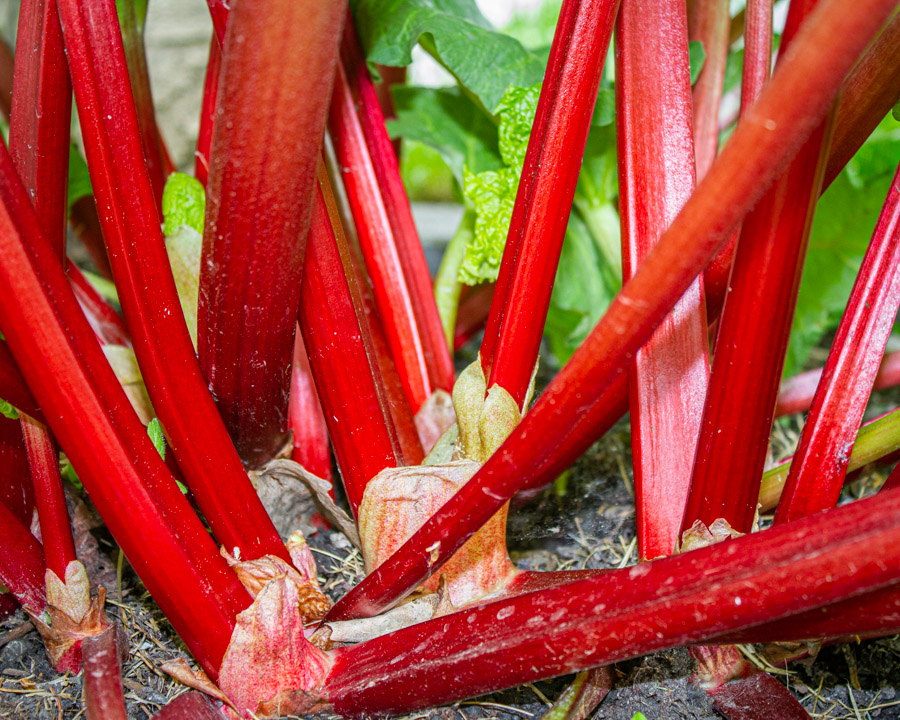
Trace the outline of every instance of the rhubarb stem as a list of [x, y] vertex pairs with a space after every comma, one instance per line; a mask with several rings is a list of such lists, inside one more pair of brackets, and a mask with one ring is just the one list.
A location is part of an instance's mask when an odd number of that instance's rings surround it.
[[449, 347], [453, 346], [462, 285], [459, 279], [459, 269], [463, 262], [466, 248], [473, 238], [475, 213], [467, 209], [458, 227], [445, 250], [434, 284], [434, 295], [445, 337]]
[[719, 107], [722, 94], [729, 43], [730, 25], [729, 0], [693, 0], [689, 13], [689, 40], [702, 43], [705, 54], [704, 64], [693, 88], [693, 128], [697, 179], [701, 180], [706, 176], [718, 153], [718, 125]]
[[17, 171], [29, 192], [45, 235], [55, 246], [61, 259], [65, 259], [69, 146], [71, 114], [71, 88], [56, 0], [24, 0], [20, 8], [17, 38], [18, 50], [14, 69], [13, 94], [9, 133], [9, 149]]
[[30, 532], [3, 503], [0, 503], [0, 582], [12, 592], [18, 602], [31, 613], [37, 615], [43, 612], [46, 604], [44, 575], [45, 571], [44, 557], [41, 545]]
[[290, 373], [306, 238], [309, 227], [316, 173], [347, 0], [324, 3], [310, 0], [245, 0], [230, 10], [218, 99], [211, 154], [206, 223], [201, 264], [198, 321], [198, 357], [220, 413], [243, 461], [257, 468], [272, 458], [286, 443]]
[[[743, 223], [716, 340], [714, 358], [688, 501], [681, 530], [688, 530], [698, 519], [708, 526], [721, 517], [737, 532], [750, 533], [753, 524], [778, 389], [782, 374], [815, 202], [819, 195], [832, 124], [827, 119], [812, 133], [788, 169], [766, 193]], [[781, 48], [789, 49], [800, 23], [804, 21], [816, 0], [792, 3]], [[734, 413], [736, 403], [742, 412]]]
[[114, 624], [97, 635], [85, 637], [80, 644], [84, 668], [84, 687], [86, 716], [87, 720], [127, 720], [127, 715], [122, 687], [121, 658], [122, 653], [119, 643], [119, 630]]
[[207, 183], [210, 164], [210, 155], [215, 119], [222, 59], [221, 47], [217, 38], [213, 37], [210, 42], [209, 57], [206, 70], [197, 142], [195, 153], [195, 176], [205, 187]]
[[[623, 0], [617, 26], [616, 51], [617, 128], [623, 271], [625, 282], [632, 276], [687, 200], [694, 188], [694, 162], [691, 129], [691, 93], [686, 16], [683, 1], [671, 0], [640, 8], [635, 0]], [[639, 557], [652, 559], [675, 551], [688, 490], [709, 372], [707, 325], [701, 278], [696, 279], [636, 356], [630, 371], [630, 407]], [[668, 59], [663, 65], [655, 60], [664, 57]]]
[[291, 459], [299, 464], [312, 474], [333, 483], [331, 457], [326, 422], [312, 376], [309, 360], [301, 336], [298, 332], [295, 338], [290, 394], [289, 417], [289, 426], [292, 432], [292, 441], [293, 447]]
[[58, 450], [46, 426], [24, 415], [21, 419], [22, 431], [27, 451], [34, 490], [46, 567], [64, 581], [69, 563], [77, 560], [73, 535], [59, 468]]
[[900, 274], [897, 269], [900, 258], [900, 166], [898, 168], [835, 336], [825, 368], [804, 427], [784, 491], [775, 516], [775, 522], [785, 522], [834, 506], [840, 497], [853, 443], [870, 395], [880, 361], [900, 305]]

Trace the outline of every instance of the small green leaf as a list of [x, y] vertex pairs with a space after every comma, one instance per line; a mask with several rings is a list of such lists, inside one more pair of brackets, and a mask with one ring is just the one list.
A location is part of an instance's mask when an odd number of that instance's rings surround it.
[[691, 41], [689, 45], [690, 73], [690, 81], [692, 86], [695, 83], [704, 65], [706, 57], [706, 53], [701, 41]]
[[188, 175], [176, 172], [169, 176], [165, 186], [162, 199], [162, 210], [164, 218], [164, 234], [168, 236], [173, 234], [182, 226], [190, 227], [202, 236], [204, 228], [206, 199], [204, 187], [200, 182]]
[[892, 116], [895, 120], [900, 121], [900, 101], [892, 107]]
[[598, 97], [592, 120], [592, 126], [597, 127], [603, 127], [611, 125], [615, 119], [615, 92], [614, 87], [610, 84], [601, 84], [598, 93]]
[[156, 449], [159, 453], [162, 459], [165, 459], [166, 447], [164, 434], [158, 418], [153, 418], [147, 426], [147, 432]]
[[632, 720], [647, 720], [646, 716], [642, 713], [638, 712], [633, 716]]
[[14, 420], [19, 418], [19, 413], [15, 407], [11, 404], [5, 400], [0, 399], [0, 413], [4, 416], [9, 419]]
[[77, 489], [82, 490], [83, 486], [78, 476], [67, 457], [61, 454], [60, 463], [60, 473], [63, 479], [67, 481]]
[[70, 211], [73, 205], [79, 200], [92, 195], [92, 188], [87, 165], [84, 159], [81, 155], [75, 143], [71, 143], [70, 148], [68, 178], [68, 207]]
[[464, 193], [476, 213], [474, 237], [466, 249], [465, 256], [459, 272], [460, 281], [465, 284], [472, 285], [496, 280], [508, 232], [518, 186], [519, 173], [510, 167], [494, 171], [487, 171], [477, 175], [467, 172], [464, 177]]

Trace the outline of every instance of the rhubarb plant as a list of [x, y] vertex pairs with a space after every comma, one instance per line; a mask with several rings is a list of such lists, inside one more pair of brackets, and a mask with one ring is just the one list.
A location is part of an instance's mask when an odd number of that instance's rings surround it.
[[[728, 3], [670, 0], [649, 12], [636, 0], [564, 0], [548, 54], [492, 28], [471, 0], [361, 0], [345, 3], [209, 1], [214, 26], [195, 179], [168, 171], [141, 63], [142, 7], [127, 2], [58, 0], [59, 14], [24, 12], [22, 22], [59, 61], [59, 28], [69, 62], [43, 66], [60, 74], [58, 86], [29, 70], [30, 46], [19, 49], [20, 98], [45, 97], [63, 109], [72, 83], [102, 236], [123, 318], [102, 301], [60, 252], [69, 136], [34, 140], [55, 162], [31, 164], [27, 141], [11, 136], [11, 156], [0, 147], [0, 331], [0, 393], [18, 419], [0, 423], [0, 461], [34, 481], [16, 479], [0, 492], [0, 578], [40, 626], [56, 661], [82, 649], [88, 717], [122, 716], [115, 636], [84, 589], [63, 504], [57, 441], [114, 538], [201, 668], [170, 662], [166, 671], [244, 718], [332, 711], [349, 717], [409, 712], [678, 646], [877, 635], [900, 631], [899, 491], [894, 476], [878, 496], [833, 508], [844, 474], [900, 448], [900, 410], [858, 428], [895, 312], [896, 196], [873, 189], [896, 139], [888, 119], [864, 142], [886, 112], [897, 0], [792, 0], [775, 73], [767, 80], [765, 2], [748, 7], [746, 96], [737, 127], [719, 133]], [[630, 407], [641, 564], [610, 570], [526, 571], [513, 564], [504, 537], [511, 499], [550, 482]], [[793, 462], [762, 472], [808, 234], [822, 186], [853, 144], [864, 149], [832, 186], [858, 192], [860, 233], [870, 208], [886, 207], [822, 378], [803, 376], [781, 408], [812, 408], [809, 430]], [[449, 71], [456, 85], [448, 89], [397, 88], [394, 132], [435, 146], [454, 172], [464, 213], [433, 292], [368, 62], [405, 65], [416, 43]], [[366, 577], [331, 605], [303, 535], [279, 536], [250, 479], [306, 484], [323, 514], [360, 549]], [[580, 716], [608, 691], [609, 671], [579, 677], [550, 716]], [[735, 696], [793, 698], [764, 674], [715, 690], [721, 712], [736, 719]], [[480, 357], [454, 378], [448, 348], [457, 328], [468, 336], [486, 321]], [[824, 465], [839, 467], [819, 514], [792, 510]], [[562, 369], [534, 400], [536, 363], [545, 326]], [[790, 475], [776, 527], [752, 533], [756, 505], [773, 506]], [[160, 718], [222, 713], [192, 696], [167, 706]], [[704, 541], [669, 558], [681, 526], [709, 525]], [[726, 301], [705, 317], [704, 284], [712, 276]], [[712, 381], [707, 392], [708, 320], [716, 326]], [[429, 403], [453, 387], [453, 407]], [[842, 115], [840, 92], [860, 101]], [[27, 529], [36, 507], [41, 542]], [[616, 63], [606, 62], [615, 28]]]

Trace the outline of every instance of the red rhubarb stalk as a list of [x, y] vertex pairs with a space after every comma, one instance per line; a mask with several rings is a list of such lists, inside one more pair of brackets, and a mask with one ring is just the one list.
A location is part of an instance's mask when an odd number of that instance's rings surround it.
[[44, 576], [45, 568], [42, 547], [29, 530], [4, 503], [0, 503], [0, 582], [10, 590], [18, 602], [31, 613], [36, 614], [42, 613], [46, 605]]
[[316, 383], [347, 497], [354, 512], [359, 508], [366, 485], [377, 473], [386, 468], [406, 464], [396, 429], [392, 421], [367, 325], [360, 317], [361, 301], [347, 241], [343, 234], [323, 167], [314, 199], [313, 212], [303, 277], [299, 321], [312, 372]]
[[157, 204], [160, 207], [167, 174], [164, 161], [163, 141], [156, 121], [143, 37], [140, 27], [134, 0], [116, 0], [119, 21], [132, 92], [137, 113], [139, 129], [144, 156]]
[[[673, 0], [641, 8], [635, 0], [623, 0], [616, 34], [617, 125], [623, 276], [628, 281], [694, 189], [694, 163], [691, 129], [691, 93], [685, 3]], [[670, 554], [675, 549], [689, 485], [709, 370], [707, 326], [701, 281], [698, 277], [638, 353], [630, 370], [630, 410], [639, 557], [649, 559]], [[668, 60], [663, 65], [654, 60], [663, 56]]]
[[69, 563], [77, 560], [74, 541], [59, 468], [58, 449], [46, 426], [24, 415], [21, 419], [22, 432], [27, 450], [32, 481], [34, 486], [36, 503], [46, 566], [61, 579], [65, 579]]
[[222, 59], [221, 46], [215, 37], [210, 40], [209, 58], [206, 69], [197, 143], [195, 154], [195, 176], [204, 186], [207, 184], [210, 164], [210, 156], [218, 94], [219, 80]]
[[[698, 519], [708, 526], [723, 517], [736, 532], [749, 533], [753, 524], [779, 383], [781, 378], [813, 211], [819, 194], [830, 133], [830, 121], [826, 120], [817, 127], [786, 171], [751, 212], [743, 224], [716, 339], [715, 352], [690, 491], [682, 528], [687, 531]], [[788, 49], [799, 26], [815, 4], [815, 0], [793, 1], [781, 47]], [[736, 405], [742, 409], [740, 413], [733, 412]]]
[[0, 114], [9, 121], [11, 110], [11, 103], [13, 83], [14, 68], [13, 53], [9, 45], [5, 39], [0, 39]]
[[481, 350], [481, 359], [490, 387], [497, 384], [509, 392], [520, 407], [525, 399], [538, 353], [560, 254], [606, 56], [618, 7], [618, 0], [566, 0], [561, 10], [531, 133], [508, 235]]
[[718, 133], [719, 107], [722, 94], [729, 43], [730, 21], [728, 0], [693, 0], [689, 13], [689, 38], [702, 44], [705, 54], [704, 64], [693, 88], [693, 128], [697, 179], [702, 180], [708, 172], [718, 153]]
[[43, 422], [43, 414], [40, 410], [17, 365], [5, 341], [0, 340], [0, 398], [7, 401], [17, 409]]
[[[8, 153], [0, 147], [0, 176], [19, 182], [16, 194], [25, 201], [13, 204], [20, 216], [14, 225], [4, 204], [0, 209], [0, 327], [30, 387], [47, 416], [54, 433], [110, 531], [152, 595], [206, 672], [216, 674], [234, 625], [234, 617], [250, 600], [174, 481], [131, 406], [75, 300], [55, 252], [40, 231], [25, 190], [16, 176]], [[25, 228], [29, 234], [27, 245], [19, 238], [18, 227]]]
[[341, 44], [341, 67], [338, 72], [330, 110], [329, 126], [335, 151], [350, 203], [362, 252], [371, 280], [380, 317], [411, 408], [415, 413], [436, 389], [450, 390], [453, 382], [453, 366], [436, 306], [428, 267], [401, 178], [396, 155], [387, 132], [382, 110], [349, 16]]
[[71, 113], [71, 88], [56, 0], [26, 0], [21, 4], [18, 26], [13, 98], [10, 120], [9, 149], [18, 172], [30, 194], [44, 233], [57, 249], [61, 259], [65, 257], [69, 144]]
[[0, 503], [6, 507], [24, 527], [30, 527], [35, 507], [34, 490], [29, 471], [28, 459], [24, 444], [20, 421], [3, 416], [0, 420], [0, 475], [3, 479], [0, 483]]
[[900, 274], [897, 269], [900, 258], [900, 168], [898, 168], [840, 323], [799, 442], [785, 488], [775, 516], [775, 522], [786, 522], [834, 506], [839, 498], [856, 434], [872, 389], [878, 366], [900, 305]]
[[131, 347], [132, 343], [122, 318], [99, 294], [75, 263], [67, 262], [66, 269], [70, 284], [75, 295], [98, 339], [102, 345], [111, 344]]
[[200, 281], [198, 323], [198, 356], [223, 419], [244, 461], [254, 468], [266, 463], [286, 442], [290, 372], [304, 254], [316, 174], [346, 1], [322, 3], [311, 0], [245, 0], [230, 11], [216, 115], [223, 119], [214, 128]]
[[143, 160], [137, 118], [131, 93], [115, 8], [112, 0], [93, 2], [88, 6], [74, 0], [61, 0], [60, 12], [92, 182], [123, 311], [147, 389], [188, 485], [219, 542], [231, 549], [240, 548], [243, 557], [250, 559], [271, 553], [287, 559], [286, 551], [246, 475], [216, 408], [200, 370], [182, 313], [162, 235], [156, 201]]
[[553, 588], [471, 608], [336, 651], [334, 665], [323, 687], [336, 712], [350, 715], [403, 713], [519, 684], [613, 662], [673, 646], [692, 643], [818, 607], [897, 582], [900, 577], [900, 530], [895, 521], [900, 505], [900, 492], [892, 492], [801, 521], [691, 552]]
[[105, 247], [96, 206], [93, 196], [87, 196], [79, 199], [71, 206], [69, 220], [72, 228], [84, 245], [99, 274], [106, 279], [112, 280], [112, 273]]
[[454, 350], [458, 350], [477, 335], [485, 326], [490, 309], [494, 290], [494, 284], [483, 284], [475, 287], [468, 288], [459, 303], [455, 323], [455, 327], [453, 340]]
[[295, 340], [290, 391], [289, 420], [293, 447], [291, 459], [304, 467], [308, 472], [333, 483], [331, 459], [326, 422], [312, 376], [308, 357], [299, 332]]
[[82, 642], [82, 651], [84, 670], [84, 687], [86, 716], [87, 720], [127, 720], [127, 715], [122, 686], [121, 660], [122, 654], [118, 628], [113, 625], [97, 635], [84, 638]]
[[160, 711], [153, 715], [152, 720], [224, 720], [225, 716], [218, 710], [214, 702], [206, 696], [198, 692], [187, 692], [168, 702]]
[[900, 54], [900, 14], [896, 12], [857, 64], [847, 76], [842, 88], [832, 142], [832, 146], [824, 181], [824, 188], [828, 187], [895, 104], [900, 96], [900, 65], [895, 61]]
[[[737, 128], [708, 175], [577, 352], [555, 378], [509, 438], [472, 479], [416, 532], [395, 554], [340, 601], [331, 611], [331, 619], [377, 613], [403, 597], [425, 578], [433, 573], [516, 492], [533, 480], [553, 448], [565, 440], [574, 419], [584, 413], [627, 367], [630, 360], [740, 221], [787, 165], [825, 115], [847, 71], [895, 7], [891, 0], [862, 0], [851, 9], [841, 0], [825, 0], [809, 20], [783, 58], [778, 71], [748, 115], [747, 120]], [[793, 133], [771, 131], [773, 127], [793, 128]], [[824, 42], [833, 50], [826, 54], [819, 52]]]

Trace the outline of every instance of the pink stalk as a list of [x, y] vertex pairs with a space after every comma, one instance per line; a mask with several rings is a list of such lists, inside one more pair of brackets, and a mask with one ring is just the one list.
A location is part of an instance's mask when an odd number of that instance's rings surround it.
[[689, 13], [689, 40], [701, 42], [705, 53], [705, 61], [693, 89], [693, 128], [697, 178], [702, 180], [708, 172], [718, 153], [718, 117], [729, 44], [730, 18], [728, 0], [693, 0]]
[[65, 259], [69, 144], [71, 113], [71, 88], [56, 0], [23, 0], [19, 13], [13, 99], [10, 120], [9, 147], [16, 169], [32, 197], [43, 232], [54, 244], [61, 258]]
[[525, 398], [537, 356], [563, 241], [607, 51], [618, 6], [618, 0], [566, 0], [561, 10], [530, 138], [507, 240], [481, 350], [482, 364], [488, 377], [488, 389], [497, 383], [509, 392], [520, 406]]
[[[687, 531], [698, 519], [708, 526], [722, 517], [738, 532], [749, 533], [754, 519], [779, 383], [781, 377], [813, 212], [819, 193], [830, 134], [829, 120], [820, 124], [786, 171], [744, 221], [717, 336], [713, 364], [691, 486], [682, 526]], [[815, 4], [815, 0], [794, 0], [781, 46], [788, 49], [799, 25]], [[739, 414], [734, 412], [735, 403], [742, 409]]]
[[203, 379], [185, 323], [163, 241], [156, 203], [143, 159], [138, 127], [113, 0], [98, 0], [87, 5], [75, 0], [61, 0], [60, 13], [94, 191], [123, 311], [147, 389], [188, 485], [219, 541], [230, 548], [240, 548], [243, 558], [251, 559], [270, 554], [287, 559], [287, 552], [244, 471]]
[[308, 357], [304, 347], [301, 335], [297, 333], [295, 341], [290, 392], [289, 417], [289, 426], [292, 432], [293, 451], [290, 458], [318, 477], [333, 482], [331, 459], [326, 421], [312, 376]]
[[870, 395], [881, 357], [900, 305], [900, 275], [896, 272], [900, 259], [900, 168], [898, 168], [839, 326], [799, 443], [785, 488], [775, 516], [775, 522], [786, 522], [834, 506], [839, 498], [856, 434]]
[[226, 30], [229, 11], [229, 0], [206, 0], [208, 5], [214, 29], [215, 37], [220, 48], [224, 47], [226, 39]]
[[164, 160], [163, 141], [156, 121], [142, 32], [139, 27], [134, 0], [126, 0], [117, 3], [118, 17], [137, 116], [143, 153], [158, 207], [160, 207], [167, 174]]
[[28, 529], [4, 504], [0, 502], [0, 580], [12, 593], [21, 605], [34, 614], [40, 614], [44, 610], [46, 602], [44, 576], [45, 569], [43, 552], [41, 546]]
[[210, 43], [209, 58], [206, 69], [197, 143], [195, 154], [195, 176], [204, 186], [207, 184], [210, 164], [210, 155], [214, 126], [222, 59], [221, 45], [215, 36]]
[[[772, 24], [773, 0], [750, 0], [747, 4], [745, 16], [744, 35], [745, 42], [741, 89], [740, 117], [742, 118], [758, 97], [769, 78], [772, 65], [773, 33]], [[739, 230], [735, 230], [724, 247], [716, 256], [704, 274], [704, 288], [707, 299], [707, 308], [710, 318], [719, 317], [723, 305], [739, 235]]]
[[319, 186], [316, 191], [303, 278], [299, 320], [304, 343], [323, 409], [346, 493], [353, 512], [357, 511], [367, 484], [381, 469], [406, 464], [399, 439], [389, 411], [367, 325], [360, 316], [361, 301], [347, 241], [344, 236], [323, 167], [320, 171]]
[[467, 609], [334, 652], [334, 663], [323, 689], [337, 713], [350, 715], [404, 713], [515, 685], [617, 661], [669, 647], [701, 641], [809, 610], [900, 581], [900, 531], [894, 519], [900, 510], [900, 492], [893, 492], [736, 540], [560, 586]]
[[42, 422], [43, 422], [43, 415], [24, 379], [5, 341], [0, 340], [0, 397], [8, 402], [21, 411]]
[[112, 273], [102, 235], [94, 197], [81, 197], [72, 205], [69, 220], [73, 230], [79, 236], [99, 274], [107, 279], [112, 279]]
[[[822, 0], [821, 6], [810, 18], [782, 59], [778, 71], [748, 115], [748, 119], [738, 127], [711, 170], [601, 320], [508, 439], [467, 484], [420, 528], [396, 553], [340, 601], [330, 612], [333, 619], [377, 613], [397, 601], [438, 568], [517, 491], [534, 481], [553, 448], [563, 442], [573, 424], [623, 372], [637, 351], [767, 188], [777, 178], [826, 114], [846, 72], [895, 7], [891, 0], [860, 0], [851, 9], [841, 0]], [[772, 133], [771, 126], [794, 129], [792, 133]], [[832, 52], [821, 54], [822, 44], [827, 43]]]
[[[360, 244], [369, 272], [383, 325], [412, 410], [416, 412], [435, 389], [451, 390], [454, 377], [454, 370], [435, 301], [430, 274], [400, 175], [397, 158], [386, 129], [384, 116], [349, 15], [341, 46], [342, 72], [338, 72], [329, 125], [356, 223]], [[382, 235], [382, 240], [372, 234], [373, 230]]]
[[[52, 429], [105, 522], [154, 598], [206, 671], [215, 674], [231, 635], [235, 616], [249, 601], [245, 590], [217, 552], [217, 548], [176, 485], [131, 406], [74, 298], [56, 254], [42, 234], [25, 190], [16, 176], [8, 153], [0, 147], [0, 177], [15, 187], [18, 200], [0, 205], [0, 327], [20, 368], [47, 416]], [[23, 245], [18, 228], [23, 228], [29, 240]], [[9, 217], [10, 208], [18, 214], [16, 224]]]
[[847, 76], [842, 89], [832, 142], [832, 147], [824, 180], [824, 187], [828, 187], [895, 104], [900, 96], [900, 65], [895, 61], [900, 53], [900, 13], [895, 13], [861, 59]]
[[346, 1], [322, 3], [311, 0], [245, 0], [233, 8], [226, 37], [217, 112], [225, 121], [215, 123], [200, 279], [198, 319], [198, 356], [220, 412], [243, 460], [252, 467], [262, 466], [284, 446], [286, 439], [290, 372], [306, 237], [309, 226], [314, 185]]
[[34, 487], [31, 481], [26, 450], [19, 420], [0, 416], [0, 501], [24, 527], [30, 528], [35, 507]]
[[21, 419], [22, 431], [27, 451], [39, 520], [46, 567], [64, 581], [68, 564], [77, 560], [73, 535], [59, 468], [59, 460], [56, 445], [45, 426], [26, 416]]
[[[641, 8], [634, 0], [623, 0], [617, 27], [616, 51], [617, 127], [623, 270], [624, 281], [629, 279], [680, 210], [694, 188], [694, 163], [691, 129], [691, 96], [686, 17], [683, 0], [672, 0]], [[688, 490], [709, 371], [707, 328], [701, 281], [698, 277], [638, 353], [630, 370], [630, 400], [639, 557], [649, 559], [670, 554], [675, 549]], [[666, 64], [657, 63], [656, 58], [667, 58]]]
[[122, 684], [121, 663], [121, 652], [119, 640], [119, 629], [114, 624], [98, 635], [87, 637], [82, 640], [82, 653], [84, 669], [84, 685], [86, 716], [87, 720], [127, 720]]
[[[780, 388], [775, 411], [776, 417], [803, 412], [809, 409], [825, 368], [817, 368], [799, 374], [782, 382]], [[900, 383], [900, 350], [884, 355], [873, 383], [873, 389], [878, 390], [892, 387]]]

